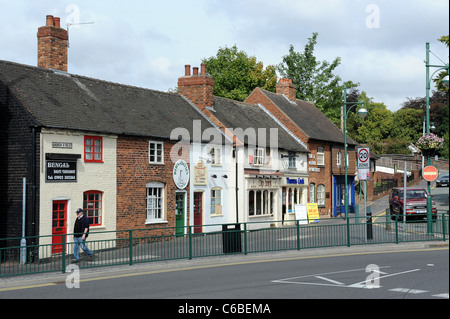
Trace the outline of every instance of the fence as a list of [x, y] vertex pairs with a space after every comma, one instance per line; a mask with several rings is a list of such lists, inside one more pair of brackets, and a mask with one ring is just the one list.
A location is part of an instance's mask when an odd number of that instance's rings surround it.
[[[81, 268], [99, 267], [181, 259], [190, 259], [211, 256], [290, 250], [298, 250], [323, 247], [344, 246], [422, 241], [447, 241], [449, 217], [444, 213], [437, 216], [433, 223], [433, 235], [427, 233], [427, 221], [412, 221], [404, 222], [380, 217], [373, 219], [350, 217], [346, 219], [321, 219], [320, 222], [307, 224], [300, 220], [288, 222], [257, 222], [228, 225], [202, 225], [203, 233], [193, 233], [194, 226], [185, 226], [185, 235], [180, 236], [173, 227], [169, 236], [166, 227], [162, 235], [151, 235], [159, 230], [132, 230], [108, 232], [111, 239], [97, 239], [105, 237], [105, 232], [91, 232], [86, 244], [95, 253], [93, 262], [82, 256], [78, 265]], [[59, 244], [40, 244], [20, 246], [21, 238], [0, 239], [0, 247], [5, 246], [1, 241], [15, 244], [0, 249], [0, 277], [58, 271], [64, 272], [72, 260], [73, 252], [73, 242], [69, 240], [73, 234], [66, 234]], [[52, 236], [42, 236], [34, 238], [26, 238], [28, 242], [38, 241], [45, 242], [42, 238]], [[54, 253], [55, 245], [59, 245], [61, 253]], [[207, 231], [220, 229], [222, 231]]]

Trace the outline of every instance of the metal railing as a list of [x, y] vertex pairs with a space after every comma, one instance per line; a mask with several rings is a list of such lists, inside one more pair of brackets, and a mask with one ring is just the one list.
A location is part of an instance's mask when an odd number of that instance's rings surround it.
[[[184, 226], [184, 235], [180, 236], [175, 227], [169, 227], [107, 232], [90, 232], [86, 245], [94, 252], [95, 259], [91, 261], [86, 256], [82, 257], [77, 265], [81, 268], [89, 268], [181, 259], [190, 259], [202, 257], [288, 250], [299, 250], [313, 248], [373, 244], [380, 244], [425, 241], [444, 241], [448, 240], [449, 219], [447, 213], [441, 213], [433, 223], [433, 236], [427, 235], [427, 221], [412, 221], [404, 222], [386, 217], [382, 218], [350, 217], [346, 220], [338, 218], [322, 219], [317, 223], [307, 223], [301, 220], [290, 221], [255, 222], [221, 225], [205, 225], [201, 227], [202, 232], [198, 232], [199, 226]], [[55, 244], [51, 236], [28, 237], [26, 246], [20, 246], [20, 238], [0, 239], [0, 277], [28, 274], [60, 271], [65, 272], [73, 257], [73, 234], [61, 235], [61, 241]], [[79, 256], [84, 256], [81, 250]]]

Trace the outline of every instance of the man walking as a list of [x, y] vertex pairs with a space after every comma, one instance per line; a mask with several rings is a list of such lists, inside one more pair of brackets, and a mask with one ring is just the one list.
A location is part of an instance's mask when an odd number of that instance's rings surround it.
[[74, 226], [74, 258], [72, 262], [75, 263], [79, 262], [79, 248], [80, 246], [88, 256], [91, 262], [94, 258], [93, 253], [85, 244], [86, 239], [88, 235], [89, 229], [89, 221], [87, 217], [83, 213], [83, 209], [79, 208], [76, 212], [77, 216]]

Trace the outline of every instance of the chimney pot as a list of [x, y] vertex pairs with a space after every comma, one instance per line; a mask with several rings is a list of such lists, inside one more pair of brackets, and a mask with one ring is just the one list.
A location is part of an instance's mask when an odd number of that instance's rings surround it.
[[201, 65], [201, 75], [206, 75], [206, 65], [207, 64], [203, 63]]
[[54, 17], [53, 20], [54, 26], [60, 28], [60, 18], [58, 17]]
[[194, 67], [193, 70], [193, 75], [198, 75], [199, 68], [198, 67]]
[[185, 76], [190, 76], [191, 74], [190, 75], [190, 70], [191, 66], [189, 65], [185, 65]]
[[54, 20], [52, 15], [47, 15], [46, 18], [46, 26], [54, 26]]

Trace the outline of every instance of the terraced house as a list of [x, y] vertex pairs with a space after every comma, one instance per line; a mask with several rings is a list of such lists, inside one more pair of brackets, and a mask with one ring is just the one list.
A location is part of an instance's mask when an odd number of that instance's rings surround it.
[[[30, 245], [39, 241], [41, 251], [32, 253], [44, 258], [62, 252], [64, 235], [72, 232], [76, 208], [83, 207], [91, 223], [92, 240], [115, 239], [126, 236], [125, 229], [153, 231], [153, 235], [185, 235], [189, 230], [184, 226], [193, 226], [194, 233], [220, 230], [220, 224], [260, 221], [266, 223], [295, 221], [295, 205], [317, 202], [322, 214], [335, 214], [343, 206], [343, 134], [313, 104], [295, 99], [295, 90], [289, 80], [282, 80], [274, 94], [257, 88], [244, 103], [213, 96], [214, 80], [208, 76], [204, 64], [200, 69], [186, 66], [184, 75], [178, 79], [178, 94], [162, 92], [80, 76], [68, 73], [67, 48], [68, 38], [67, 31], [60, 27], [58, 18], [47, 16], [46, 25], [38, 29], [38, 67], [0, 60], [0, 147], [3, 153], [0, 159], [0, 238], [20, 237], [22, 228], [22, 206], [25, 202], [25, 233]], [[351, 203], [354, 203], [354, 150], [349, 152], [349, 183], [351, 190]], [[27, 178], [24, 197], [22, 191], [23, 178]], [[357, 144], [350, 140], [350, 149]]]
[[206, 130], [212, 126], [179, 95], [139, 88], [75, 75], [65, 72], [67, 60], [62, 63], [61, 56], [67, 57], [67, 35], [52, 16], [48, 16], [46, 27], [38, 32], [38, 60], [41, 67], [33, 67], [0, 60], [0, 147], [4, 151], [1, 159], [0, 204], [2, 208], [0, 232], [0, 238], [21, 237], [22, 219], [22, 180], [26, 177], [26, 236], [53, 236], [40, 238], [40, 244], [53, 244], [52, 251], [41, 251], [39, 256], [58, 253], [62, 250], [61, 242], [64, 234], [72, 232], [76, 208], [83, 207], [91, 223], [91, 231], [98, 231], [97, 239], [116, 238], [116, 230], [131, 229], [146, 229], [166, 227], [171, 233], [178, 224], [182, 233], [189, 220], [189, 183], [178, 183], [174, 176], [174, 171], [185, 166], [175, 164], [189, 162], [189, 147], [172, 153], [173, 146], [179, 143], [177, 137], [171, 138], [172, 131], [179, 126], [192, 133], [194, 122]]

